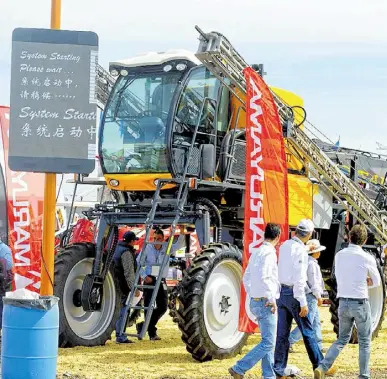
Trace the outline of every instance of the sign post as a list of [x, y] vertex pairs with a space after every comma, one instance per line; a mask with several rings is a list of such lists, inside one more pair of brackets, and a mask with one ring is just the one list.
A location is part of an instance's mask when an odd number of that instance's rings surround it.
[[[48, 296], [53, 295], [54, 271], [54, 262], [55, 258], [54, 254], [55, 246], [55, 219], [56, 197], [56, 173], [45, 173], [45, 180], [43, 218], [42, 251], [41, 266], [41, 281], [40, 294], [43, 296]], [[52, 0], [51, 7], [51, 29], [60, 29], [61, 25], [61, 0]]]
[[51, 29], [18, 28], [14, 30], [12, 40], [11, 89], [9, 165], [13, 171], [36, 172], [46, 173], [45, 184], [43, 226], [43, 244], [41, 272], [41, 295], [52, 295], [54, 275], [54, 245], [56, 194], [56, 174], [61, 173], [87, 174], [94, 171], [96, 150], [97, 112], [95, 89], [97, 70], [98, 38], [96, 33], [60, 30], [61, 0], [52, 0], [51, 17]]

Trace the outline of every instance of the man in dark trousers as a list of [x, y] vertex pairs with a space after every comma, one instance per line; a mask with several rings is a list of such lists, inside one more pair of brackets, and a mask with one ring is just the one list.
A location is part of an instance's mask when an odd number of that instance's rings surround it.
[[[137, 265], [136, 260], [136, 252], [134, 248], [134, 245], [139, 238], [131, 231], [126, 231], [123, 236], [123, 240], [119, 242], [113, 256], [115, 275], [118, 279], [122, 295], [121, 301], [122, 305], [119, 317], [116, 324], [116, 343], [133, 343], [133, 341], [129, 340], [125, 333], [120, 334], [120, 330], [122, 323], [126, 321], [125, 308], [125, 303], [128, 296], [134, 285], [135, 275]], [[137, 292], [135, 295], [140, 296]]]
[[338, 338], [329, 349], [319, 366], [314, 372], [314, 379], [323, 379], [344, 347], [348, 344], [351, 337], [354, 324], [356, 325], [359, 343], [359, 379], [366, 379], [370, 378], [370, 372], [369, 363], [371, 347], [372, 327], [372, 321], [368, 289], [377, 287], [381, 285], [381, 279], [375, 259], [372, 255], [364, 251], [361, 247], [367, 242], [367, 228], [363, 225], [354, 225], [349, 234], [350, 242], [348, 247], [336, 253], [334, 265], [337, 284], [337, 297], [339, 301], [338, 318], [339, 316], [339, 334]]
[[[141, 277], [145, 285], [155, 285], [158, 275], [162, 275], [162, 280], [156, 296], [156, 306], [153, 311], [148, 328], [148, 333], [150, 340], [154, 341], [161, 340], [157, 333], [156, 325], [159, 320], [165, 313], [168, 307], [168, 295], [166, 282], [166, 278], [168, 274], [169, 262], [167, 264], [163, 272], [159, 273], [161, 267], [154, 264], [161, 264], [166, 254], [166, 245], [161, 244], [165, 242], [164, 233], [161, 229], [157, 229], [154, 233], [153, 238], [154, 242], [160, 242], [155, 244], [148, 244], [137, 258], [137, 264], [140, 260], [141, 254], [145, 254], [145, 267], [142, 268]], [[185, 238], [184, 234], [180, 234], [178, 241], [172, 245], [170, 255], [183, 246]], [[144, 306], [148, 307], [151, 301], [153, 289], [144, 289]], [[143, 324], [142, 322], [136, 325], [138, 335], [140, 334]], [[147, 312], [145, 309], [145, 318]]]
[[309, 310], [307, 304], [305, 289], [307, 284], [308, 251], [317, 248], [313, 245], [305, 245], [311, 237], [314, 230], [314, 225], [312, 221], [308, 219], [302, 219], [296, 228], [295, 236], [282, 244], [279, 250], [278, 273], [278, 279], [281, 285], [280, 296], [277, 302], [278, 310], [278, 318], [277, 337], [275, 350], [274, 365], [274, 370], [278, 378], [287, 378], [285, 369], [287, 365], [289, 349], [289, 337], [292, 321], [294, 319], [302, 334], [308, 355], [314, 369], [316, 369], [322, 360], [323, 356], [318, 344], [310, 319], [307, 317]]

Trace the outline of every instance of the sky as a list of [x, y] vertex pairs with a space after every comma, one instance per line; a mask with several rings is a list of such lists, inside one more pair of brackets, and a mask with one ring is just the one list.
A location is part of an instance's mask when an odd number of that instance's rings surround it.
[[[99, 37], [99, 62], [108, 69], [108, 62], [126, 58], [149, 51], [161, 51], [180, 48], [196, 51], [198, 44], [195, 24], [205, 31], [218, 31], [225, 35], [249, 63], [263, 63], [267, 74], [265, 78], [268, 84], [292, 91], [303, 97], [309, 121], [335, 143], [339, 137], [341, 146], [387, 154], [387, 148], [383, 151], [377, 150], [376, 141], [387, 146], [387, 119], [386, 115], [387, 87], [387, 0], [326, 0], [322, 2], [314, 0], [163, 0], [131, 1], [115, 0], [62, 0], [62, 29], [95, 31]], [[50, 0], [2, 0], [0, 11], [0, 105], [9, 105], [11, 38], [13, 29], [17, 27], [50, 27]]]

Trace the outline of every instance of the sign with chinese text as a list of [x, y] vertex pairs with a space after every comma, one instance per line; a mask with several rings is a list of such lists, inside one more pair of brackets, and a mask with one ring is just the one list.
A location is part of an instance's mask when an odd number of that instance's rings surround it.
[[18, 28], [13, 31], [12, 46], [10, 124], [9, 166], [14, 171], [64, 173], [90, 173], [94, 170], [96, 153], [97, 111], [95, 87], [96, 83], [98, 56], [98, 38], [95, 33], [74, 31], [42, 29]]

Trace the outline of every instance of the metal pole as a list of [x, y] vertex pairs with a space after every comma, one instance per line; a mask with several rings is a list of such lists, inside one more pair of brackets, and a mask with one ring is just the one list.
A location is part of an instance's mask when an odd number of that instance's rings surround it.
[[[52, 173], [46, 173], [45, 178], [44, 205], [43, 222], [43, 237], [42, 252], [41, 275], [41, 281], [40, 294], [47, 296], [53, 294], [54, 270], [54, 251], [55, 245], [54, 241], [55, 231], [55, 218], [56, 196], [56, 174]], [[51, 0], [51, 29], [60, 29], [61, 13], [61, 0]]]

